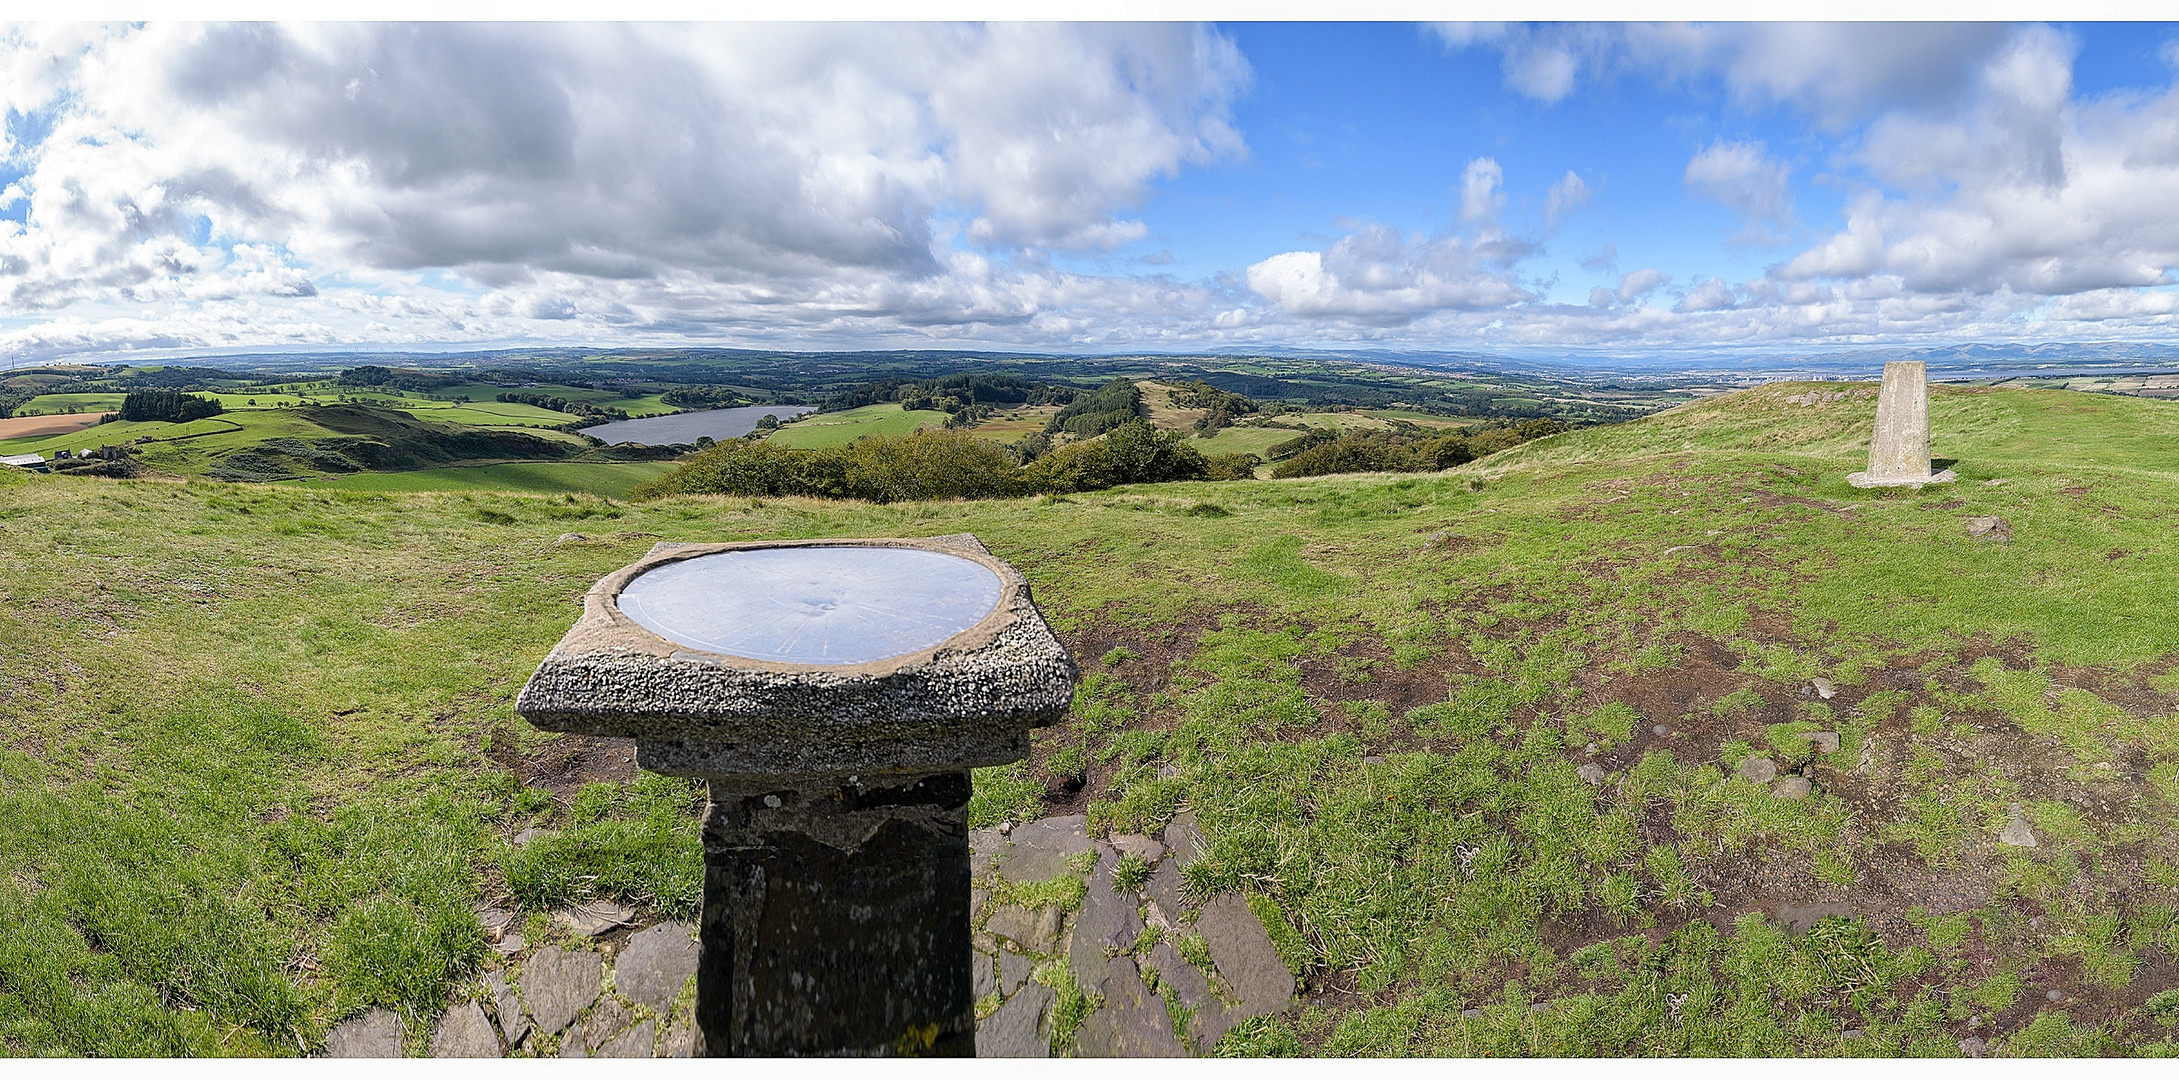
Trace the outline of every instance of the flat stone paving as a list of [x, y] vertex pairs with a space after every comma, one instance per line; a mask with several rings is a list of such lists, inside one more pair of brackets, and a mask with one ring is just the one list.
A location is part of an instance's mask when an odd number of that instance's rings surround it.
[[[1092, 840], [1080, 815], [1028, 823], [1009, 830], [977, 830], [971, 837], [974, 886], [998, 895], [1007, 883], [1046, 882], [1062, 874], [1085, 880], [1083, 900], [1072, 913], [1002, 904], [985, 913], [974, 937], [982, 959], [996, 958], [999, 1004], [978, 1025], [979, 1057], [1037, 1057], [1052, 1054], [1051, 1007], [1057, 995], [1033, 974], [1043, 968], [1046, 979], [1071, 977], [1084, 994], [1103, 999], [1077, 1026], [1071, 1044], [1057, 1048], [1061, 1055], [1084, 1057], [1145, 1057], [1208, 1056], [1227, 1031], [1244, 1019], [1295, 1007], [1295, 981], [1244, 897], [1220, 894], [1198, 905], [1184, 893], [1182, 868], [1206, 849], [1192, 814], [1182, 813], [1169, 822], [1162, 838], [1124, 835]], [[1139, 890], [1115, 888], [1120, 856], [1132, 854], [1150, 864], [1147, 880]], [[1205, 969], [1190, 963], [1174, 939], [1197, 937], [1213, 962]], [[1186, 1029], [1175, 1031], [1168, 996], [1187, 1013]], [[1154, 946], [1137, 948], [1149, 926], [1159, 927], [1162, 940]], [[1097, 860], [1087, 873], [1075, 869], [1083, 852], [1094, 852]], [[990, 998], [979, 984], [979, 999], [989, 1006]]]
[[[1227, 894], [1197, 902], [1185, 895], [1182, 868], [1206, 849], [1192, 816], [1183, 812], [1156, 837], [1125, 835], [1093, 840], [1080, 814], [971, 833], [972, 872], [978, 897], [1003, 896], [1005, 885], [1047, 882], [1066, 875], [1085, 882], [1084, 897], [1075, 910], [979, 902], [972, 914], [977, 963], [975, 994], [988, 1009], [977, 1030], [978, 1057], [1052, 1057], [1052, 1021], [1058, 996], [1048, 981], [1070, 978], [1097, 1002], [1057, 1054], [1082, 1057], [1208, 1056], [1231, 1027], [1248, 1018], [1295, 1007], [1295, 981], [1244, 897]], [[456, 1004], [430, 1022], [425, 1048], [432, 1057], [693, 1057], [699, 1050], [689, 990], [698, 964], [694, 925], [670, 922], [530, 949], [510, 929], [517, 920], [506, 909], [479, 904], [479, 921], [516, 945], [470, 985], [455, 989]], [[328, 1033], [325, 1056], [400, 1057], [406, 1032], [397, 1013], [374, 1008], [344, 1021]], [[1136, 890], [1115, 887], [1124, 854], [1149, 863], [1148, 879]], [[1168, 998], [1187, 1019], [1176, 1031]], [[1153, 925], [1163, 940], [1138, 948]], [[1200, 967], [1186, 959], [1191, 952], [1212, 962]]]

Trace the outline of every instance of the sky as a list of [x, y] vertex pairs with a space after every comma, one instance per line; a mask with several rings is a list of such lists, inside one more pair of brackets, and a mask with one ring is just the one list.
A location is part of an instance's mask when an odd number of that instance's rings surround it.
[[1062, 353], [1371, 349], [1584, 356], [1994, 342], [2165, 341], [2179, 313], [2179, 26], [2148, 23], [1341, 23], [303, 24], [17, 24], [0, 30], [0, 364], [286, 348], [476, 348], [532, 345], [991, 349]]

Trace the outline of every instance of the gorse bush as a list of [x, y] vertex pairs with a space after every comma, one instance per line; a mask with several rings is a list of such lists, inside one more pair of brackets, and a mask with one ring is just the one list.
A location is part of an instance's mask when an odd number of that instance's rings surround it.
[[1125, 484], [1209, 479], [1208, 460], [1176, 433], [1153, 428], [1146, 422], [1136, 418], [1114, 428], [1105, 438], [1068, 445], [1039, 458], [1024, 471], [1034, 490], [1068, 492], [1096, 490]]
[[[1209, 461], [1176, 433], [1157, 430], [1136, 419], [1100, 439], [1067, 445], [1022, 467], [1004, 446], [957, 431], [924, 431], [901, 437], [869, 436], [844, 445], [822, 449], [790, 449], [759, 441], [733, 440], [696, 453], [673, 472], [637, 487], [630, 496], [641, 499], [674, 494], [792, 495], [860, 499], [879, 503], [954, 498], [1003, 498], [1043, 492], [1089, 491], [1124, 484], [1215, 478]], [[1254, 457], [1237, 454], [1246, 464], [1222, 457], [1220, 475], [1238, 479], [1252, 475]]]
[[1437, 471], [1469, 462], [1526, 441], [1566, 431], [1565, 425], [1550, 419], [1533, 419], [1511, 424], [1492, 424], [1453, 434], [1421, 435], [1396, 430], [1338, 434], [1320, 428], [1270, 448], [1274, 460], [1285, 457], [1273, 471], [1273, 477], [1286, 478], [1360, 472], [1391, 471], [1406, 472]]

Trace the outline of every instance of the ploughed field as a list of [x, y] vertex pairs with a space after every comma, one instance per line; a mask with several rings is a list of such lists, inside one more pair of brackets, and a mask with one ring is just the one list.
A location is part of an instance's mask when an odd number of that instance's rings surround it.
[[[1935, 452], [1962, 480], [1922, 490], [1854, 491], [1874, 404], [1853, 385], [1746, 390], [1623, 425], [1552, 436], [1445, 473], [1149, 486], [1013, 501], [886, 505], [685, 497], [631, 505], [582, 494], [402, 493], [0, 474], [0, 978], [0, 1049], [10, 1054], [288, 1054], [319, 1051], [335, 1023], [381, 1005], [426, 1021], [502, 960], [476, 919], [480, 901], [515, 912], [532, 947], [570, 941], [542, 913], [592, 899], [685, 919], [700, 900], [695, 788], [633, 771], [624, 745], [532, 732], [510, 713], [513, 693], [574, 618], [584, 588], [662, 540], [971, 533], [1022, 570], [1085, 674], [1074, 708], [1022, 764], [979, 773], [972, 827], [1084, 813], [1089, 834], [1162, 836], [1177, 815], [1191, 822], [1188, 892], [1245, 898], [1296, 980], [1297, 1006], [1239, 1022], [1210, 1048], [1218, 1054], [2081, 1054], [2169, 1052], [2179, 1017], [2179, 709], [2179, 403], [2048, 391], [1934, 388]], [[1047, 1034], [1066, 1053], [1089, 1003], [1054, 960], [1034, 974], [1064, 1001]], [[1016, 902], [1082, 905], [1082, 888], [1021, 886]]]

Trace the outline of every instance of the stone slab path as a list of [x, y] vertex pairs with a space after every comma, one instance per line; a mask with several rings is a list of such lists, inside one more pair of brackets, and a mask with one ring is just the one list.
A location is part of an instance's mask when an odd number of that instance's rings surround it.
[[[1245, 897], [1228, 894], [1198, 902], [1185, 893], [1183, 868], [1206, 850], [1192, 814], [1181, 813], [1167, 825], [1162, 838], [1124, 835], [1093, 840], [1081, 815], [1050, 818], [1005, 829], [974, 830], [970, 836], [978, 962], [995, 965], [995, 976], [979, 975], [979, 1057], [1169, 1057], [1209, 1055], [1226, 1032], [1246, 1018], [1295, 1008], [1295, 981]], [[1010, 886], [1052, 881], [1064, 875], [1085, 881], [1083, 900], [1071, 913], [1050, 905], [1033, 910], [1012, 903], [987, 908], [982, 899], [1005, 894]], [[1058, 996], [1053, 987], [1068, 979], [1094, 1003], [1065, 1045], [1053, 1046], [1052, 1015]], [[1120, 858], [1131, 855], [1148, 864], [1141, 888], [1119, 888]], [[1086, 872], [1077, 869], [1090, 852], [1095, 860]], [[1158, 930], [1154, 945], [1145, 931]]]
[[[1183, 869], [1206, 849], [1191, 814], [1182, 813], [1165, 826], [1162, 838], [1134, 835], [1093, 839], [1081, 814], [970, 833], [978, 1057], [1174, 1057], [1211, 1054], [1223, 1036], [1244, 1019], [1295, 1008], [1295, 981], [1245, 897], [1228, 894], [1199, 900], [1186, 894]], [[692, 1011], [698, 950], [693, 923], [671, 921], [625, 932], [592, 924], [635, 915], [603, 904], [561, 921], [573, 938], [531, 949], [512, 928], [518, 919], [508, 909], [479, 903], [478, 921], [495, 943], [495, 967], [455, 992], [448, 1010], [417, 1029], [418, 1046], [430, 1057], [688, 1058], [700, 1050]], [[399, 1013], [375, 1007], [338, 1024], [329, 1033], [323, 1053], [330, 1057], [401, 1057], [412, 1034]], [[1002, 902], [1013, 886], [1051, 882], [1065, 876], [1084, 882], [1083, 900], [1071, 910]], [[1091, 1002], [1070, 1036], [1055, 1047], [1053, 1025], [1062, 987], [1070, 983]], [[1120, 887], [1123, 858], [1139, 874], [1140, 887]]]

